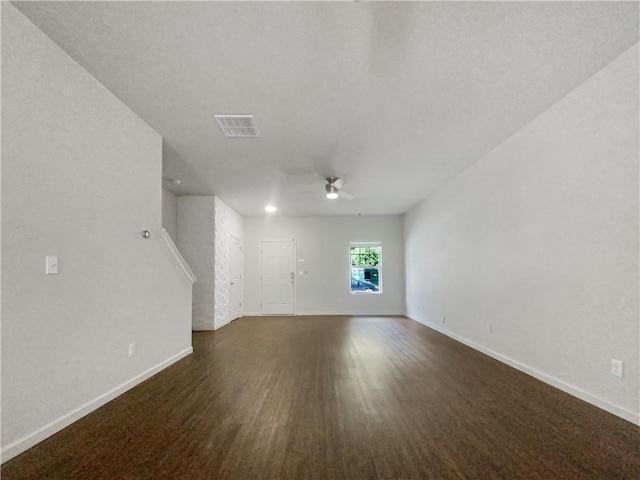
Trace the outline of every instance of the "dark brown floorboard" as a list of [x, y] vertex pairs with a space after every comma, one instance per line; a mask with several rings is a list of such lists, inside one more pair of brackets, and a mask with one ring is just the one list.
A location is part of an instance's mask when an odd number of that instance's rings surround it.
[[193, 333], [194, 353], [2, 466], [2, 479], [493, 479], [640, 479], [640, 428], [553, 388], [408, 319], [400, 317], [246, 317], [217, 331]]

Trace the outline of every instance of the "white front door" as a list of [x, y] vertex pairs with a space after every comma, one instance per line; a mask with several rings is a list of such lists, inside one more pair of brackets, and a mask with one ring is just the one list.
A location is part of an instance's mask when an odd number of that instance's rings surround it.
[[231, 236], [230, 269], [230, 314], [229, 321], [233, 320], [241, 316], [242, 288], [242, 245], [239, 239]]
[[279, 240], [277, 241], [261, 241], [261, 314], [279, 314], [283, 315], [295, 313], [295, 240]]

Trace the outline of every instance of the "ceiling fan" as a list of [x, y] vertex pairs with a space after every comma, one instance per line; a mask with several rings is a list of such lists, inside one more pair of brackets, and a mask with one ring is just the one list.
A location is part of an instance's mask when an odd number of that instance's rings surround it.
[[327, 183], [325, 186], [326, 194], [327, 198], [332, 199], [343, 198], [348, 200], [352, 200], [356, 197], [352, 194], [341, 190], [344, 182], [341, 178], [333, 176], [325, 178]]

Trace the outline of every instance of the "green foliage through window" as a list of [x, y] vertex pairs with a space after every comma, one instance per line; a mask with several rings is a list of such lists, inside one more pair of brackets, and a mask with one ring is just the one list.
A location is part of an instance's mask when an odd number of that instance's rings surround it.
[[360, 246], [356, 247], [351, 247], [350, 251], [351, 263], [352, 266], [374, 266], [378, 265], [379, 261], [379, 247], [373, 247]]

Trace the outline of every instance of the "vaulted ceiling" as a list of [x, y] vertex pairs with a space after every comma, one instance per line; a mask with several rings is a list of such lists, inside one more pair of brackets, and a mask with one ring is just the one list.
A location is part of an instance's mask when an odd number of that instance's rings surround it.
[[[401, 214], [484, 155], [638, 41], [638, 2], [201, 2], [28, 2], [12, 3], [163, 137], [163, 175], [183, 181], [173, 192], [217, 195], [243, 215], [264, 215], [264, 204], [276, 203], [279, 215]], [[227, 139], [214, 121], [213, 114], [253, 114], [262, 137], [253, 139]], [[327, 200], [324, 194], [324, 176], [341, 176], [355, 200]]]

